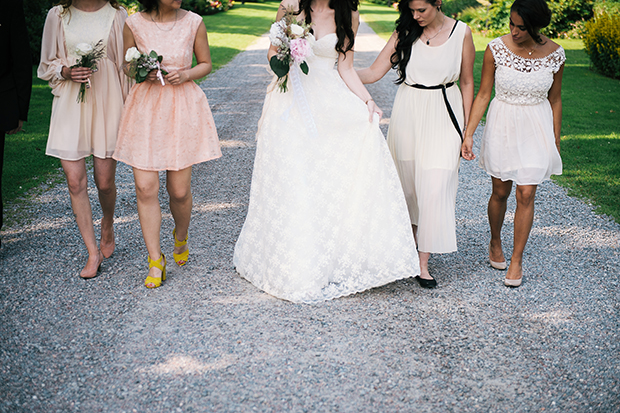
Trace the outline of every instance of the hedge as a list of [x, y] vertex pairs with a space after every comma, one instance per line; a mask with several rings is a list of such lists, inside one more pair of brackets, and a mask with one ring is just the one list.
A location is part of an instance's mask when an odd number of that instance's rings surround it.
[[620, 14], [603, 11], [591, 20], [585, 23], [585, 33], [583, 39], [586, 53], [588, 54], [594, 68], [606, 76], [613, 78], [620, 79]]

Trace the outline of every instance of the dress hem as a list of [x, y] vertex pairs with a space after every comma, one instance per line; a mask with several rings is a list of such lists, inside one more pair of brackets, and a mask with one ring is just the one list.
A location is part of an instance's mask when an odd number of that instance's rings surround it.
[[385, 280], [380, 284], [369, 284], [365, 286], [361, 286], [349, 291], [339, 293], [335, 295], [321, 298], [304, 300], [295, 300], [288, 296], [283, 295], [279, 296], [262, 287], [257, 285], [243, 275], [239, 269], [240, 268], [235, 268], [236, 272], [245, 280], [263, 292], [275, 298], [280, 299], [299, 304], [315, 304], [360, 293], [365, 291], [369, 291], [375, 288], [382, 287], [402, 279], [412, 278], [420, 275], [419, 270], [410, 274], [391, 277]]
[[103, 156], [103, 157], [93, 153], [90, 153], [82, 156], [74, 157], [76, 158], [70, 157], [72, 158], [63, 157], [59, 155], [46, 152], [45, 155], [48, 156], [67, 161], [78, 161], [87, 158], [91, 156], [95, 157], [99, 159], [114, 159], [113, 157], [113, 153], [109, 155]]
[[155, 172], [166, 171], [180, 171], [192, 166], [205, 162], [217, 159], [222, 157], [222, 155], [212, 157], [190, 163], [180, 167], [166, 168], [168, 167], [157, 167], [159, 168], [152, 167], [147, 167], [137, 166], [124, 159], [114, 157], [115, 160], [122, 162], [133, 168], [145, 171], [151, 171]]
[[517, 182], [516, 180], [508, 178], [504, 178], [497, 176], [491, 172], [490, 172], [483, 168], [487, 174], [488, 175], [494, 178], [501, 180], [502, 182], [511, 181], [518, 185], [522, 186], [527, 185], [539, 185], [545, 181], [550, 180], [551, 180], [551, 176], [555, 175], [557, 176], [562, 175], [562, 172], [549, 174], [549, 177], [544, 178], [540, 181], [538, 182], [529, 183], [525, 183]]

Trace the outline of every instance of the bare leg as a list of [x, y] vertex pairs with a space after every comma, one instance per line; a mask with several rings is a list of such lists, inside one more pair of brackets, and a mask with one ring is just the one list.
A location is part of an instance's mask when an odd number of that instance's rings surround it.
[[[158, 197], [159, 187], [159, 174], [155, 171], [146, 171], [133, 168], [137, 200], [138, 213], [144, 240], [151, 260], [156, 261], [160, 260], [161, 256], [160, 239], [161, 215], [161, 210]], [[161, 278], [163, 272], [154, 266], [149, 271], [148, 275], [155, 278]], [[151, 287], [156, 287], [152, 284]]]
[[504, 262], [505, 258], [502, 251], [501, 238], [501, 232], [507, 207], [507, 200], [511, 192], [512, 186], [512, 181], [505, 181], [492, 177], [492, 194], [488, 203], [488, 218], [490, 226], [491, 238], [490, 242], [489, 255], [490, 260], [497, 262]]
[[[191, 181], [191, 176], [192, 168], [189, 167], [179, 171], [167, 171], [167, 188], [170, 198], [170, 209], [175, 222], [176, 236], [178, 240], [183, 241], [187, 235], [191, 217], [192, 204]], [[179, 254], [188, 249], [187, 244], [183, 246], [174, 248], [174, 253]]]
[[535, 204], [534, 200], [537, 187], [536, 185], [517, 185], [516, 194], [517, 206], [515, 214], [514, 227], [514, 246], [509, 268], [506, 278], [511, 279], [519, 279], [523, 276], [522, 269], [522, 263], [523, 253], [532, 227], [534, 214]]
[[103, 256], [99, 249], [95, 238], [91, 207], [87, 190], [87, 179], [85, 161], [86, 160], [82, 159], [77, 161], [60, 160], [65, 174], [67, 181], [73, 212], [80, 232], [88, 251], [89, 257], [87, 263], [79, 275], [83, 278], [92, 278], [96, 276], [99, 266], [103, 260]]
[[94, 157], [94, 173], [95, 183], [98, 189], [98, 194], [103, 214], [101, 225], [101, 231], [100, 248], [103, 255], [106, 258], [110, 257], [114, 251], [115, 247], [114, 231], [113, 228], [115, 204], [117, 195], [115, 181], [116, 161], [110, 158], [102, 159]]
[[[430, 257], [430, 253], [418, 251], [419, 260], [421, 273], [419, 277], [422, 279], [433, 280], [434, 278], [430, 274], [428, 270], [428, 262]], [[416, 244], [417, 246], [417, 229], [418, 229], [416, 225], [412, 225], [412, 228]]]

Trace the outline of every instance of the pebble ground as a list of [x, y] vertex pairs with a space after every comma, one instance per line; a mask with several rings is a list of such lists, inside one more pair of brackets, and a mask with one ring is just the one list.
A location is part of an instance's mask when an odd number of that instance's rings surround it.
[[[7, 207], [12, 222], [2, 233], [0, 263], [0, 412], [400, 412], [620, 412], [620, 302], [619, 298], [620, 226], [604, 216], [594, 214], [591, 207], [551, 182], [542, 183], [537, 194], [535, 222], [525, 256], [525, 276], [522, 288], [508, 289], [501, 283], [505, 273], [491, 269], [487, 262], [488, 228], [485, 206], [491, 189], [489, 179], [474, 162], [462, 162], [457, 203], [458, 253], [432, 256], [429, 268], [440, 284], [436, 290], [425, 290], [409, 279], [345, 298], [314, 305], [293, 304], [268, 296], [239, 277], [231, 264], [232, 251], [246, 214], [255, 144], [254, 138], [267, 83], [266, 41], [264, 37], [202, 83], [212, 108], [223, 147], [224, 158], [196, 166], [193, 173], [194, 208], [190, 236], [190, 263], [181, 269], [172, 262], [172, 224], [162, 179], [161, 202], [163, 206], [162, 245], [169, 257], [168, 278], [163, 287], [150, 291], [142, 285], [147, 272], [146, 251], [140, 233], [131, 169], [118, 165], [117, 248], [96, 279], [86, 281], [77, 277], [87, 254], [72, 216], [67, 188], [62, 184], [35, 191], [32, 199]], [[383, 124], [386, 129], [395, 92], [393, 73], [368, 89], [386, 113]], [[357, 66], [369, 65], [383, 43], [363, 25], [358, 41]], [[513, 196], [504, 228], [504, 251], [508, 257], [512, 249]], [[96, 205], [96, 193], [91, 189], [92, 204]]]

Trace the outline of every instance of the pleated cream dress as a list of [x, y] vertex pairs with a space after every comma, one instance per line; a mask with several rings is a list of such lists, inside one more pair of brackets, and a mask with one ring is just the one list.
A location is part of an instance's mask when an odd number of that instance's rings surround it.
[[[455, 205], [460, 157], [461, 139], [448, 113], [441, 89], [427, 90], [415, 88], [407, 85], [417, 84], [427, 86], [434, 86], [458, 81], [461, 69], [463, 42], [467, 26], [459, 21], [448, 40], [440, 46], [430, 46], [418, 39], [412, 46], [411, 58], [406, 69], [406, 84], [401, 84], [396, 95], [388, 132], [388, 144], [396, 165], [404, 192], [412, 224], [418, 227], [417, 239], [419, 251], [433, 253], [445, 253], [457, 250], [455, 227]], [[447, 96], [461, 129], [464, 125], [464, 112], [461, 92], [456, 84], [446, 89]]]
[[[46, 154], [65, 160], [79, 160], [92, 154], [100, 159], [112, 157], [116, 143], [118, 127], [122, 113], [123, 101], [129, 90], [129, 83], [121, 68], [124, 60], [122, 31], [128, 13], [122, 8], [116, 10], [108, 3], [99, 10], [92, 12], [81, 11], [72, 6], [63, 15], [61, 6], [53, 7], [48, 13], [42, 39], [41, 61], [38, 70], [38, 77], [49, 82], [54, 96]], [[98, 61], [98, 71], [91, 76], [91, 88], [86, 91], [85, 102], [79, 104], [76, 100], [80, 89], [80, 84], [63, 78], [60, 73], [63, 66], [71, 67], [80, 57], [75, 53], [77, 44], [82, 43], [96, 44], [100, 39], [106, 46], [106, 55]]]

